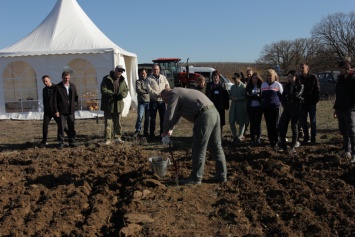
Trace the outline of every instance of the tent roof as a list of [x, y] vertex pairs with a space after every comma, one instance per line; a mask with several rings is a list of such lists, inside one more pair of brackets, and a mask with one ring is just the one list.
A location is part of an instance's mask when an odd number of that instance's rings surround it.
[[52, 10], [39, 26], [28, 35], [13, 45], [0, 50], [0, 57], [10, 57], [36, 55], [63, 54], [103, 53], [110, 51], [114, 51], [128, 56], [137, 57], [135, 54], [125, 51], [114, 43], [95, 25], [78, 4], [76, 0], [57, 0], [56, 4]]

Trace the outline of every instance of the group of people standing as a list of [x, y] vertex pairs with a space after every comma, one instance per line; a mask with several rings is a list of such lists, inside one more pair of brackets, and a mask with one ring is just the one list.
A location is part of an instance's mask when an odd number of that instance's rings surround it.
[[[264, 81], [259, 73], [255, 72], [249, 67], [246, 72], [246, 78], [242, 78], [241, 74], [235, 73], [233, 80], [235, 84], [230, 90], [231, 108], [229, 115], [231, 129], [233, 136], [233, 142], [239, 142], [243, 140], [246, 126], [250, 126], [251, 145], [260, 145], [262, 115], [264, 115], [268, 139], [273, 148], [280, 151], [287, 149], [286, 142], [286, 136], [288, 127], [291, 120], [292, 140], [290, 149], [294, 151], [299, 145], [299, 124], [304, 132], [304, 138], [303, 143], [316, 142], [316, 106], [320, 97], [320, 86], [317, 77], [313, 74], [309, 73], [309, 66], [305, 63], [300, 64], [299, 73], [295, 70], [290, 70], [287, 74], [287, 81], [283, 86], [279, 81], [279, 77], [275, 70], [271, 69], [267, 70], [266, 75], [266, 80]], [[310, 116], [311, 132], [311, 140], [309, 137], [307, 120]], [[237, 136], [235, 131], [235, 123], [239, 124], [239, 132]], [[234, 108], [238, 108], [238, 113]]]

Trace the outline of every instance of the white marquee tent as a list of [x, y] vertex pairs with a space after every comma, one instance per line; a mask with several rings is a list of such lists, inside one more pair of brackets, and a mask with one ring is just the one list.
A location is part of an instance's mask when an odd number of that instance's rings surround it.
[[41, 79], [42, 75], [49, 75], [54, 83], [60, 83], [63, 70], [69, 69], [71, 73], [71, 81], [77, 86], [79, 93], [79, 109], [76, 113], [76, 118], [91, 118], [97, 115], [97, 108], [101, 98], [100, 91], [100, 84], [103, 77], [118, 64], [123, 65], [126, 69], [125, 75], [130, 92], [125, 101], [125, 109], [122, 116], [127, 115], [131, 105], [136, 106], [135, 82], [138, 75], [137, 56], [120, 48], [101, 32], [85, 13], [75, 0], [58, 0], [52, 10], [39, 26], [28, 35], [13, 45], [0, 50], [0, 119], [41, 119], [43, 115], [42, 110], [42, 94], [43, 84]]

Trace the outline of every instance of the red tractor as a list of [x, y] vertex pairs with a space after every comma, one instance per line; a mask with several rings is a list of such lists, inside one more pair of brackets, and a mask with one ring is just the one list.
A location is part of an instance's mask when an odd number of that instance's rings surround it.
[[188, 60], [187, 58], [187, 62], [186, 69], [181, 69], [184, 68], [179, 66], [180, 58], [160, 58], [152, 60], [154, 64], [156, 64], [160, 65], [161, 69], [161, 74], [165, 75], [169, 82], [169, 84], [171, 88], [178, 87], [184, 87], [189, 84], [193, 79], [195, 82], [200, 74], [194, 73], [189, 73]]

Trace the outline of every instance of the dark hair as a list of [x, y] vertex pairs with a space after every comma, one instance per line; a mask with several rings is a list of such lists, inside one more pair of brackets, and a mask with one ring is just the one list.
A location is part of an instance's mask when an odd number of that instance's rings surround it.
[[147, 69], [145, 68], [140, 68], [138, 71], [139, 74], [143, 72], [143, 71], [147, 72]]
[[69, 75], [71, 74], [67, 71], [63, 71], [62, 73], [62, 77], [65, 76]]
[[216, 70], [212, 72], [212, 77], [216, 75], [220, 76], [220, 74], [218, 70]]
[[298, 76], [297, 73], [297, 71], [295, 70], [291, 70], [289, 71], [288, 71], [287, 75], [290, 74], [294, 76]]
[[[296, 77], [296, 81], [295, 79], [296, 84], [300, 85], [301, 83], [299, 79], [299, 76], [296, 70], [292, 70], [288, 71], [287, 75], [291, 74], [291, 75]], [[289, 81], [288, 83], [290, 83]]]
[[252, 81], [253, 77], [256, 77], [258, 81], [257, 82], [258, 85], [260, 86], [263, 82], [263, 80], [261, 76], [256, 72], [254, 72], [251, 77], [251, 78], [248, 83], [254, 84], [253, 83]]
[[161, 66], [158, 64], [153, 64], [152, 69], [153, 69], [157, 66], [158, 66], [160, 71], [161, 71]]
[[43, 81], [45, 78], [51, 78], [47, 75], [43, 75], [42, 78]]
[[343, 68], [347, 70], [350, 70], [351, 68], [351, 64], [349, 60], [343, 60], [339, 62], [338, 67], [339, 68]]
[[237, 72], [235, 72], [234, 75], [236, 78], [241, 78], [241, 75]]

